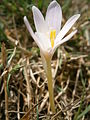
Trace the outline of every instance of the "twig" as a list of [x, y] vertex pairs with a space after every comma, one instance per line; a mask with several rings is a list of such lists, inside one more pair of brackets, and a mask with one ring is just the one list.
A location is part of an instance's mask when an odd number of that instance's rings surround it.
[[48, 101], [49, 96], [49, 92], [47, 92], [40, 106], [39, 112], [42, 111], [43, 108], [46, 103], [47, 99]]
[[4, 76], [6, 75], [8, 71], [6, 70], [4, 70], [2, 74], [0, 76], [0, 81], [3, 77]]
[[67, 83], [64, 89], [62, 89], [64, 90], [60, 92], [55, 98], [56, 101], [67, 89], [69, 84], [70, 78], [68, 77]]
[[54, 73], [53, 78], [55, 78], [58, 70], [59, 62], [61, 52], [59, 48], [58, 49], [57, 58], [58, 56], [57, 61], [56, 67]]
[[42, 101], [42, 99], [39, 103], [38, 101], [38, 104], [34, 105], [32, 108], [27, 111], [27, 113], [19, 120], [31, 120], [29, 119], [28, 119], [31, 111], [35, 108], [36, 108], [36, 106], [40, 104]]
[[16, 47], [18, 43], [18, 41], [15, 42], [16, 45], [13, 52], [11, 57], [8, 62], [8, 67], [9, 67], [11, 63], [13, 58], [15, 55], [16, 51]]
[[32, 89], [30, 84], [29, 73], [28, 64], [29, 66], [29, 58], [27, 58], [26, 61], [26, 66], [24, 68], [24, 75], [26, 80], [27, 88], [27, 98], [28, 104], [28, 108], [33, 108], [29, 105], [31, 105], [32, 95], [31, 89]]
[[20, 120], [20, 93], [18, 91], [18, 95], [17, 108], [17, 113], [18, 111], [17, 116], [18, 120]]
[[[22, 50], [20, 51], [29, 56], [33, 55], [32, 54], [32, 53], [24, 48], [20, 46], [17, 45], [17, 48], [20, 50]], [[13, 46], [16, 46], [15, 41], [17, 41], [8, 35], [7, 36], [8, 40], [10, 40]]]
[[72, 93], [72, 101], [71, 99], [72, 103], [74, 101], [74, 97], [75, 95], [78, 82], [79, 76], [81, 69], [80, 70], [81, 65], [81, 61], [80, 60], [79, 68], [77, 72], [75, 84], [74, 89]]
[[85, 31], [85, 35], [87, 42], [87, 46], [90, 46], [90, 38], [89, 29], [86, 29]]
[[[8, 100], [7, 87], [7, 74], [6, 74], [3, 76], [4, 80], [4, 84], [5, 98], [5, 110], [6, 120], [9, 120], [8, 113]], [[6, 64], [7, 58], [6, 60], [7, 55], [6, 57], [6, 50], [5, 45], [6, 44], [2, 43], [2, 49], [1, 47], [2, 57], [2, 61], [4, 69], [6, 68]]]
[[53, 119], [58, 116], [60, 114], [61, 110], [55, 114], [51, 119], [51, 120], [55, 120]]
[[32, 69], [30, 69], [30, 75], [34, 84], [37, 85], [37, 84], [36, 80], [32, 71]]

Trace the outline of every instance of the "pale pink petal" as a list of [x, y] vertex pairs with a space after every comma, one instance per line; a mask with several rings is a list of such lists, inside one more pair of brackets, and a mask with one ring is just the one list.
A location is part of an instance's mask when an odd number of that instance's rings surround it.
[[52, 1], [48, 7], [46, 14], [46, 18], [45, 18], [48, 25], [50, 29], [55, 29], [56, 31], [56, 35], [58, 33], [61, 27], [62, 15], [62, 11], [60, 6], [56, 1], [57, 0]]
[[46, 33], [48, 30], [48, 28], [45, 21], [43, 16], [39, 9], [37, 7], [33, 6], [32, 8], [34, 20], [35, 25], [37, 33], [38, 32]]
[[40, 44], [39, 40], [34, 33], [25, 15], [24, 18], [24, 22], [28, 30], [32, 37], [35, 41], [39, 48], [42, 49], [42, 45]]
[[71, 28], [78, 19], [80, 16], [80, 14], [75, 14], [77, 15], [72, 16], [66, 23], [57, 36], [55, 41], [56, 43], [62, 39]]
[[51, 48], [51, 44], [50, 40], [45, 34], [36, 32], [35, 34], [37, 37], [38, 38], [43, 50], [47, 51]]
[[75, 33], [76, 35], [77, 30], [76, 30], [72, 32], [64, 38], [55, 44], [54, 49], [53, 47], [53, 51], [55, 51], [57, 47], [58, 47], [62, 44], [70, 39], [74, 36]]

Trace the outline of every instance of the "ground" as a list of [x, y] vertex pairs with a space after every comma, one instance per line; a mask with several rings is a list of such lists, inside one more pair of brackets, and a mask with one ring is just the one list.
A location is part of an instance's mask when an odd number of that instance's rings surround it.
[[31, 9], [33, 5], [36, 5], [42, 12], [45, 15], [47, 7], [51, 0], [43, 1], [45, 0], [6, 0], [1, 0], [0, 3], [0, 61], [0, 120], [30, 120], [71, 120], [90, 120], [90, 0], [57, 0], [62, 7], [63, 15], [62, 27], [68, 18], [77, 13], [81, 13], [81, 16], [77, 23], [76, 23], [72, 29], [77, 28], [78, 30], [77, 34], [70, 40], [59, 47], [56, 51], [53, 57], [52, 62], [53, 83], [54, 85], [54, 97], [56, 113], [52, 114], [50, 109], [49, 98], [47, 83], [46, 75], [43, 68], [41, 59], [40, 55], [40, 51], [36, 44], [29, 34], [23, 21], [23, 16], [27, 16], [29, 20], [34, 31], [35, 31]]

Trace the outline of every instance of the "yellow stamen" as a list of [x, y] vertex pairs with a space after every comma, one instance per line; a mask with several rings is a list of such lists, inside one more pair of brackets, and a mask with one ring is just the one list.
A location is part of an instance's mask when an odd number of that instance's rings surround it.
[[51, 30], [50, 35], [51, 45], [53, 49], [54, 43], [54, 42], [56, 35], [56, 30]]

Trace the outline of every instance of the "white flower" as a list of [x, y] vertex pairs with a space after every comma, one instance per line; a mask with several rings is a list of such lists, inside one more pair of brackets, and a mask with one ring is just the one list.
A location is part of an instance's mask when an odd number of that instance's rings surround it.
[[66, 23], [62, 29], [61, 27], [62, 15], [62, 11], [60, 5], [55, 1], [57, 0], [53, 0], [48, 7], [46, 14], [45, 20], [42, 14], [37, 7], [33, 6], [32, 9], [34, 20], [35, 26], [36, 28], [36, 32], [34, 33], [25, 15], [24, 20], [24, 21], [26, 25], [28, 30], [35, 41], [40, 49], [41, 56], [45, 72], [46, 72], [46, 74], [48, 82], [49, 97], [50, 101], [51, 109], [54, 114], [55, 110], [54, 100], [53, 89], [53, 83], [52, 79], [51, 64], [51, 59], [57, 47], [70, 39], [77, 31], [78, 30], [75, 30], [69, 34], [70, 35], [65, 36], [67, 33], [71, 28], [80, 16], [80, 14], [77, 14], [71, 17]]
[[57, 2], [56, 0], [52, 1], [49, 5], [47, 10], [45, 20], [42, 14], [37, 7], [33, 6], [32, 9], [34, 20], [35, 25], [36, 29], [36, 32], [34, 33], [25, 15], [24, 17], [24, 21], [26, 25], [28, 30], [35, 41], [40, 49], [41, 53], [45, 53], [45, 52], [51, 55], [53, 55], [53, 54], [57, 47], [70, 39], [77, 31], [77, 30], [72, 31], [70, 34], [65, 37], [65, 36], [67, 33], [71, 28], [80, 16], [80, 14], [77, 14], [73, 16], [70, 18], [69, 19], [66, 23], [62, 29], [61, 27], [62, 15], [62, 11], [60, 6]]

